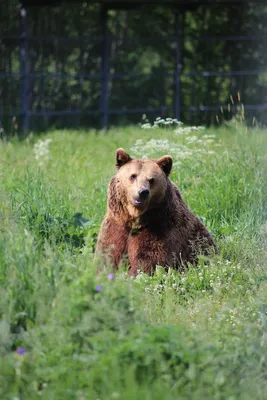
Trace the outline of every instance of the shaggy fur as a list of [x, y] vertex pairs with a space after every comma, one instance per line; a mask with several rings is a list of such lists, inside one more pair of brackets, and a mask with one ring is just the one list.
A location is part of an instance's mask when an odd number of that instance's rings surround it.
[[191, 213], [182, 199], [179, 190], [169, 178], [172, 165], [172, 160], [170, 156], [164, 156], [157, 160], [147, 159], [133, 159], [122, 149], [117, 149], [116, 159], [117, 174], [111, 179], [108, 190], [107, 212], [99, 233], [96, 251], [96, 255], [103, 255], [105, 263], [117, 267], [123, 256], [127, 255], [130, 264], [129, 275], [136, 275], [139, 269], [149, 274], [154, 272], [157, 265], [179, 269], [183, 269], [187, 262], [194, 263], [199, 253], [206, 253], [210, 247], [216, 248], [213, 238], [208, 231], [195, 215]]

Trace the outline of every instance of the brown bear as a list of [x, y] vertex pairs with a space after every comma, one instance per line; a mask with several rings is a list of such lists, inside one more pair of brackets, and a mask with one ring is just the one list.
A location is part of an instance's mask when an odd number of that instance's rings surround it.
[[153, 273], [157, 265], [167, 268], [172, 267], [180, 270], [185, 267], [188, 262], [194, 263], [198, 253], [206, 253], [210, 247], [217, 248], [210, 233], [194, 214], [190, 212], [183, 200], [177, 187], [169, 178], [172, 166], [172, 158], [166, 155], [158, 159], [132, 159], [123, 149], [119, 148], [116, 153], [116, 166], [118, 170], [115, 176], [110, 181], [108, 191], [107, 212], [99, 232], [95, 256], [102, 255], [105, 263], [117, 267], [123, 256], [127, 256], [130, 264], [129, 275], [136, 275], [140, 269], [149, 274]]

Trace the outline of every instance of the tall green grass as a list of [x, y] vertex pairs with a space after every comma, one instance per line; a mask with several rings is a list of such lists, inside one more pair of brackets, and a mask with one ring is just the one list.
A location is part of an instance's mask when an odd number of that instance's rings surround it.
[[[130, 128], [111, 130], [108, 134], [91, 132], [51, 131], [46, 137], [30, 138], [23, 142], [13, 141], [0, 143], [0, 221], [0, 399], [7, 399], [167, 399], [252, 399], [266, 398], [267, 328], [266, 264], [267, 214], [267, 139], [266, 130], [225, 127], [196, 132], [186, 135], [175, 133], [171, 130]], [[106, 208], [107, 184], [113, 173], [114, 155], [117, 147], [124, 147], [128, 151], [138, 148], [138, 138], [146, 145], [151, 139], [168, 140], [166, 151], [162, 152], [159, 144], [150, 150], [154, 157], [170, 152], [175, 160], [171, 178], [178, 185], [190, 209], [200, 217], [212, 232], [219, 247], [219, 255], [206, 262], [201, 259], [198, 266], [190, 268], [182, 274], [170, 270], [167, 274], [160, 266], [152, 278], [141, 273], [136, 279], [129, 279], [126, 270], [97, 272], [93, 259], [96, 236]], [[174, 148], [176, 144], [191, 149], [186, 158]], [[40, 140], [45, 141], [47, 137], [51, 139], [46, 152], [40, 153]], [[203, 135], [216, 135], [207, 146]], [[187, 138], [193, 135], [197, 137], [191, 144]], [[143, 148], [139, 143], [140, 157]]]

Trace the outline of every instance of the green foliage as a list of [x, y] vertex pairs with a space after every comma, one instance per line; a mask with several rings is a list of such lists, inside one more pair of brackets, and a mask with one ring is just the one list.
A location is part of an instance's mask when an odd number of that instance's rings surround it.
[[[17, 189], [13, 197], [13, 210], [17, 219], [23, 220], [26, 227], [30, 230], [35, 232], [36, 238], [38, 236], [42, 245], [44, 240], [53, 241], [58, 245], [62, 242], [67, 242], [76, 247], [80, 247], [85, 244], [84, 237], [90, 234], [95, 241], [99, 227], [82, 216], [82, 213], [78, 212], [71, 216], [68, 207], [68, 203], [64, 201], [63, 195], [56, 192], [49, 185], [45, 185], [43, 177], [40, 171], [36, 178], [31, 179], [28, 171], [25, 177], [25, 184], [23, 188]], [[60, 209], [57, 208], [59, 203], [61, 204]]]
[[[1, 205], [0, 256], [0, 399], [7, 399], [135, 399], [239, 399], [264, 399], [266, 391], [267, 344], [266, 251], [267, 180], [266, 149], [266, 130], [247, 130], [242, 126], [237, 130], [230, 125], [216, 131], [179, 127], [165, 129], [162, 121], [162, 128], [144, 129], [129, 127], [124, 130], [112, 130], [108, 136], [101, 133], [51, 131], [48, 138], [29, 139], [23, 142], [0, 142]], [[117, 147], [125, 147], [130, 154], [155, 157], [168, 153], [173, 156], [174, 166], [171, 177], [178, 185], [191, 210], [199, 216], [212, 231], [219, 248], [219, 254], [199, 261], [198, 266], [191, 266], [181, 273], [171, 270], [167, 272], [159, 265], [153, 277], [140, 273], [136, 279], [129, 279], [124, 269], [115, 272], [98, 267], [93, 261], [93, 253], [98, 229], [105, 213], [107, 186]]]
[[[181, 120], [192, 123], [216, 123], [216, 119], [229, 119], [235, 111], [229, 96], [237, 103], [238, 91], [241, 95], [241, 102], [253, 106], [266, 103], [265, 97], [267, 81], [265, 72], [241, 76], [214, 76], [213, 72], [226, 73], [233, 71], [264, 71], [266, 66], [266, 3], [259, 1], [256, 8], [253, 0], [244, 4], [237, 2], [203, 2], [192, 2], [181, 2], [178, 7], [179, 47], [180, 51], [179, 60], [181, 84]], [[37, 117], [30, 117], [30, 129], [45, 129], [49, 127], [100, 126], [100, 115], [88, 116], [88, 110], [98, 111], [101, 98], [101, 63], [103, 45], [100, 2], [83, 1], [79, 2], [57, 3], [50, 7], [40, 2], [33, 7], [27, 7], [27, 59], [27, 69], [29, 73], [27, 88], [28, 97], [27, 106], [29, 111], [44, 112]], [[109, 106], [113, 110], [167, 107], [173, 111], [176, 37], [175, 32], [175, 16], [174, 7], [159, 3], [108, 11], [108, 66], [110, 77], [108, 86]], [[0, 1], [1, 49], [1, 72], [8, 75], [1, 79], [0, 91], [2, 124], [6, 134], [18, 132], [20, 117], [16, 118], [20, 111], [20, 78], [9, 74], [20, 74], [20, 38], [18, 0], [9, 0], [8, 4]], [[118, 116], [111, 113], [109, 119], [110, 124], [138, 122], [140, 117], [139, 112]], [[48, 116], [47, 112], [64, 110], [81, 110], [81, 115]], [[261, 122], [266, 124], [266, 112], [262, 110], [252, 112]], [[214, 111], [202, 112], [201, 105], [211, 105], [218, 109]], [[137, 75], [118, 79], [118, 75], [128, 73]], [[219, 111], [220, 106], [227, 107], [229, 102], [229, 110], [224, 110], [223, 117]], [[251, 40], [243, 39], [248, 35], [252, 36]], [[196, 107], [193, 112], [190, 106]], [[207, 75], [207, 70], [213, 74]]]

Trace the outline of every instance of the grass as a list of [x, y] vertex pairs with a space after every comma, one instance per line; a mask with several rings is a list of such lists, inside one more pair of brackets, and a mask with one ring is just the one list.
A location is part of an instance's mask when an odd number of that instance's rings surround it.
[[[266, 270], [267, 208], [267, 137], [265, 129], [234, 128], [230, 125], [220, 128], [184, 132], [180, 129], [142, 129], [135, 127], [111, 130], [108, 135], [92, 132], [52, 131], [45, 137], [30, 137], [22, 143], [15, 140], [0, 143], [0, 204], [0, 399], [7, 399], [133, 399], [267, 399], [267, 274]], [[114, 155], [117, 147], [123, 147], [132, 154], [155, 157], [169, 153], [174, 157], [174, 167], [171, 178], [179, 187], [190, 209], [199, 216], [213, 233], [220, 251], [208, 264], [200, 259], [199, 265], [179, 274], [171, 270], [166, 274], [160, 266], [152, 278], [141, 273], [136, 279], [129, 279], [124, 269], [111, 276], [108, 270], [99, 275], [93, 262], [93, 254], [97, 233], [106, 209], [107, 184], [113, 173]]]

